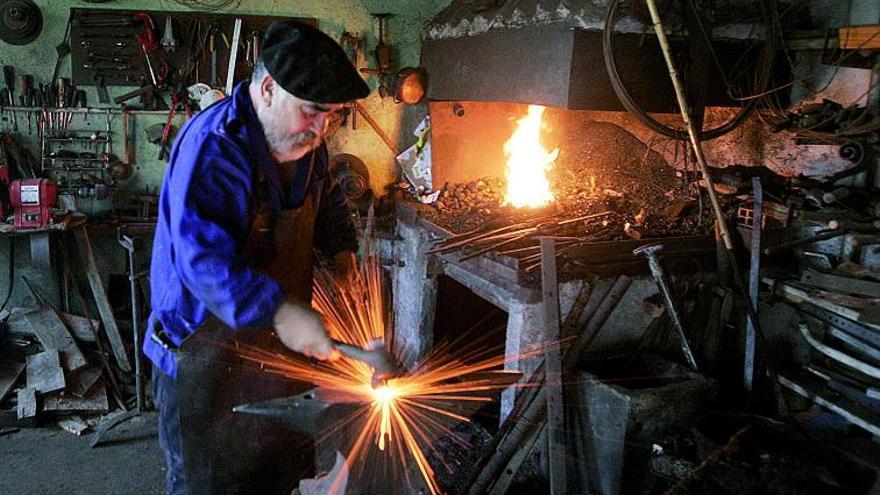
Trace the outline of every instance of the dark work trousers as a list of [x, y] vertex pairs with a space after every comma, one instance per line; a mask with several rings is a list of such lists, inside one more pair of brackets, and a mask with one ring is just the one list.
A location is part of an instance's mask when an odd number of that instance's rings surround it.
[[186, 495], [186, 483], [184, 473], [178, 402], [177, 397], [176, 381], [162, 372], [155, 365], [152, 372], [153, 395], [158, 414], [158, 431], [159, 443], [165, 457], [167, 469], [166, 476], [166, 495]]

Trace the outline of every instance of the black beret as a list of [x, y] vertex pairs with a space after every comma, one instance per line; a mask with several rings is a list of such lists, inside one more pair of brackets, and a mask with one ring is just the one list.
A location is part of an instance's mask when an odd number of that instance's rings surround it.
[[298, 98], [318, 103], [342, 103], [366, 97], [370, 92], [369, 88], [350, 61], [341, 46], [329, 36], [312, 26], [296, 21], [276, 21], [269, 25], [265, 32], [261, 46], [260, 56], [268, 72], [279, 85]]

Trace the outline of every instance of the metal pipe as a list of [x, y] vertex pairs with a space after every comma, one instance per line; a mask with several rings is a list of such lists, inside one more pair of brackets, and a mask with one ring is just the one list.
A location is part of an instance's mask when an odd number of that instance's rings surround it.
[[[544, 392], [546, 396], [547, 434], [550, 489], [551, 495], [565, 495], [567, 491], [566, 456], [564, 427], [562, 375], [560, 349], [548, 344], [543, 351], [545, 375]], [[559, 299], [556, 260], [556, 244], [552, 238], [544, 237], [540, 239], [542, 266], [542, 287], [545, 327], [545, 342], [559, 342], [560, 330]]]
[[[753, 180], [753, 225], [751, 245], [751, 259], [749, 277], [749, 297], [753, 306], [757, 309], [758, 299], [758, 293], [760, 282], [760, 265], [763, 212], [763, 195], [760, 177], [755, 176]], [[755, 328], [750, 318], [747, 322], [744, 355], [744, 387], [747, 393], [751, 393], [753, 386], [756, 336]]]
[[118, 231], [117, 234], [117, 240], [126, 250], [128, 255], [129, 273], [132, 313], [133, 341], [135, 350], [135, 378], [137, 409], [138, 412], [145, 412], [145, 395], [140, 353], [141, 344], [139, 318], [139, 307], [137, 293], [137, 284], [138, 276], [135, 265], [135, 239]]

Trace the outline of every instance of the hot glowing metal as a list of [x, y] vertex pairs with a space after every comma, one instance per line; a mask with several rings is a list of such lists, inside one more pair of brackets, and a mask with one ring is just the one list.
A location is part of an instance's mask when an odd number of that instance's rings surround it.
[[[414, 466], [432, 495], [442, 492], [428, 459], [428, 452], [443, 463], [442, 456], [433, 445], [435, 440], [450, 433], [450, 428], [459, 422], [469, 422], [469, 416], [501, 389], [509, 387], [520, 376], [498, 371], [505, 362], [503, 347], [486, 348], [485, 333], [468, 341], [469, 351], [455, 355], [449, 350], [452, 343], [438, 346], [424, 361], [402, 376], [389, 380], [385, 386], [373, 388], [371, 384], [372, 370], [362, 362], [344, 357], [334, 362], [314, 363], [292, 354], [275, 354], [260, 349], [242, 346], [236, 351], [246, 358], [260, 363], [264, 370], [361, 398], [364, 405], [355, 414], [329, 426], [325, 436], [349, 430], [355, 425], [361, 426], [345, 459], [354, 474], [373, 456], [384, 456], [405, 479], [400, 482], [412, 483], [407, 466]], [[386, 326], [386, 311], [383, 295], [381, 269], [375, 257], [368, 257], [361, 269], [342, 279], [334, 278], [328, 271], [316, 274], [313, 307], [322, 314], [331, 337], [340, 341], [364, 347], [376, 339], [392, 342], [390, 331]], [[544, 351], [536, 348], [519, 357], [534, 357]]]

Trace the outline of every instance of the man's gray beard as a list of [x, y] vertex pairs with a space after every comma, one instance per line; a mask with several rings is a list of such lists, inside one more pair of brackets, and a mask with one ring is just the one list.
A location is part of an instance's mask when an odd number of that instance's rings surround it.
[[273, 135], [267, 135], [267, 139], [270, 149], [277, 153], [282, 153], [291, 151], [295, 147], [302, 147], [310, 144], [309, 149], [311, 150], [317, 147], [319, 143], [317, 136], [313, 131], [304, 131], [288, 137], [280, 138]]

